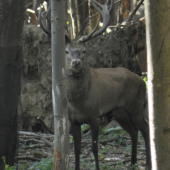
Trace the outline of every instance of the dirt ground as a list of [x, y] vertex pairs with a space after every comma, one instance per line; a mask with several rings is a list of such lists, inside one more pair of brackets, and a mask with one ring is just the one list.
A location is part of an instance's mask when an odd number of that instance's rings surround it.
[[[98, 146], [99, 150], [99, 155], [98, 153], [99, 158], [100, 170], [130, 170], [131, 168], [130, 164], [131, 156], [131, 141], [129, 135], [125, 131], [120, 128], [115, 120], [113, 120], [105, 127], [103, 132], [100, 131], [99, 142]], [[21, 170], [42, 170], [42, 163], [45, 167], [44, 158], [47, 160], [52, 160], [47, 162], [50, 166], [44, 168], [47, 170], [52, 170], [53, 162], [52, 164], [53, 148], [53, 135], [49, 134], [36, 133], [24, 132], [19, 132], [19, 145], [17, 161], [18, 159], [18, 169]], [[94, 170], [95, 168], [94, 158], [91, 149], [91, 138], [90, 131], [86, 131], [86, 133], [82, 134], [82, 138], [81, 143], [82, 144], [81, 151], [80, 161], [81, 163], [80, 168], [86, 170]], [[138, 143], [138, 147], [137, 145], [138, 150], [137, 155], [138, 163], [135, 170], [145, 170], [145, 147], [143, 137], [139, 132]], [[68, 170], [74, 170], [75, 163], [74, 152], [74, 141], [72, 141], [72, 136], [70, 136], [70, 161], [69, 165], [70, 169]]]

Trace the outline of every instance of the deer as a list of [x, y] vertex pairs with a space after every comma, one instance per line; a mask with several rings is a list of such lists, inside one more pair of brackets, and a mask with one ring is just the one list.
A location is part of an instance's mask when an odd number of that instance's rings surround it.
[[[123, 67], [111, 68], [100, 68], [96, 69], [90, 67], [87, 61], [87, 57], [85, 43], [86, 42], [102, 34], [106, 30], [110, 17], [109, 13], [112, 7], [112, 2], [109, 9], [108, 6], [109, 0], [103, 5], [99, 3], [95, 0], [91, 0], [93, 7], [99, 11], [103, 18], [103, 27], [97, 31], [98, 23], [94, 29], [90, 34], [82, 36], [77, 40], [73, 41], [66, 35], [66, 48], [65, 46], [66, 66], [67, 97], [68, 103], [68, 116], [70, 121], [71, 131], [74, 141], [75, 163], [75, 170], [80, 170], [81, 135], [81, 124], [89, 124], [91, 130], [92, 142], [92, 150], [95, 161], [96, 170], [100, 170], [98, 156], [98, 147], [99, 125], [99, 117], [112, 113], [113, 116], [123, 129], [130, 135], [132, 143], [131, 158], [131, 164], [134, 165], [137, 161], [137, 153], [138, 131], [141, 132], [145, 142], [146, 152], [146, 170], [151, 170], [150, 142], [149, 135], [149, 126], [147, 122], [144, 118], [143, 112], [145, 103], [146, 89], [145, 83], [142, 78]], [[44, 32], [48, 32], [46, 28]], [[44, 24], [42, 29], [45, 28]]]

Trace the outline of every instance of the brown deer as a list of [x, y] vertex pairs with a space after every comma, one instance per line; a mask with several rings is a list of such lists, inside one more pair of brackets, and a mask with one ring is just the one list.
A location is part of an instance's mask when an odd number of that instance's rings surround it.
[[108, 68], [94, 69], [89, 67], [86, 58], [86, 51], [85, 47], [81, 44], [71, 43], [66, 46], [67, 66], [68, 71], [67, 74], [67, 85], [68, 107], [68, 113], [69, 119], [71, 123], [71, 131], [73, 135], [74, 140], [75, 152], [75, 169], [79, 170], [79, 158], [81, 146], [81, 124], [85, 123], [90, 125], [91, 132], [92, 138], [92, 151], [94, 155], [95, 159], [96, 166], [96, 170], [99, 170], [98, 157], [98, 145], [99, 121], [99, 117], [108, 113], [112, 112], [114, 117], [118, 122], [123, 129], [128, 132], [131, 138], [132, 142], [132, 152], [131, 163], [135, 164], [137, 160], [137, 146], [138, 130], [140, 130], [144, 138], [146, 147], [146, 170], [150, 170], [150, 157], [149, 134], [149, 127], [143, 116], [144, 102], [145, 104], [146, 85], [140, 77], [124, 68]]
[[[68, 107], [68, 113], [69, 119], [71, 123], [71, 131], [73, 135], [74, 140], [75, 156], [75, 169], [79, 170], [79, 160], [81, 145], [81, 124], [85, 123], [90, 125], [91, 132], [92, 138], [92, 151], [94, 155], [96, 167], [96, 170], [99, 170], [98, 155], [98, 145], [99, 123], [99, 117], [111, 112], [122, 128], [129, 133], [132, 141], [132, 150], [131, 165], [135, 164], [137, 161], [137, 148], [138, 130], [140, 130], [144, 138], [146, 147], [146, 170], [150, 170], [151, 168], [150, 150], [149, 137], [149, 127], [143, 116], [144, 102], [145, 104], [146, 87], [145, 83], [140, 77], [124, 68], [106, 68], [96, 69], [90, 68], [87, 62], [86, 50], [84, 45], [79, 41], [86, 41], [95, 37], [104, 32], [100, 30], [97, 32], [93, 31], [90, 35], [81, 37], [78, 42], [69, 42], [66, 46], [66, 50], [65, 50], [67, 61], [67, 85]], [[99, 10], [100, 13], [107, 18], [103, 28], [101, 29], [106, 29], [109, 19], [106, 13], [108, 14], [107, 5], [104, 6], [97, 3], [103, 9], [102, 11], [93, 3], [97, 1], [92, 1], [95, 8]]]
[[92, 138], [92, 151], [94, 155], [96, 167], [96, 170], [99, 170], [98, 153], [98, 145], [99, 123], [99, 117], [107, 114], [111, 112], [122, 128], [129, 133], [132, 141], [132, 148], [131, 165], [135, 164], [137, 161], [137, 148], [138, 130], [140, 130], [144, 138], [146, 147], [146, 170], [151, 170], [150, 146], [149, 141], [149, 125], [145, 120], [143, 116], [144, 102], [145, 104], [146, 87], [145, 82], [137, 75], [124, 68], [108, 68], [94, 69], [89, 67], [87, 60], [86, 49], [83, 43], [101, 34], [107, 27], [110, 18], [109, 13], [111, 6], [108, 10], [108, 0], [103, 6], [94, 0], [92, 0], [93, 6], [99, 11], [103, 18], [103, 27], [98, 31], [96, 31], [97, 27], [96, 25], [95, 29], [89, 35], [81, 37], [78, 41], [72, 42], [67, 38], [67, 43], [65, 51], [67, 60], [67, 86], [68, 108], [68, 113], [69, 119], [71, 123], [71, 131], [73, 135], [74, 140], [75, 158], [75, 170], [80, 170], [79, 164], [81, 145], [81, 125], [85, 123], [90, 125], [91, 132]]

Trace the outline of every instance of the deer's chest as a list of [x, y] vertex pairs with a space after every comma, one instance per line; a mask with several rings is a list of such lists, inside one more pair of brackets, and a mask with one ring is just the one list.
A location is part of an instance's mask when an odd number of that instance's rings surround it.
[[99, 116], [99, 111], [98, 107], [100, 107], [95, 103], [96, 104], [90, 103], [89, 99], [88, 101], [84, 103], [78, 102], [73, 104], [69, 103], [68, 108], [68, 112], [69, 120], [72, 122], [76, 122], [81, 124], [86, 123], [88, 124], [93, 118], [94, 120], [94, 118]]

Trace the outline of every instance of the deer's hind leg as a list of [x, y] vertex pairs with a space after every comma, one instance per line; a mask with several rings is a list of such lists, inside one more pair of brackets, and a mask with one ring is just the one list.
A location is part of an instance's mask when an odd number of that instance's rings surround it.
[[151, 170], [151, 159], [150, 150], [150, 146], [149, 131], [149, 125], [144, 118], [142, 114], [141, 115], [139, 114], [134, 114], [136, 115], [131, 118], [135, 125], [141, 132], [145, 142], [146, 152], [146, 170]]
[[125, 110], [123, 109], [125, 108], [120, 108], [115, 111], [113, 111], [113, 115], [114, 117], [123, 129], [130, 135], [132, 143], [131, 159], [131, 164], [134, 165], [137, 161], [137, 145], [138, 133], [138, 129], [134, 126]]

